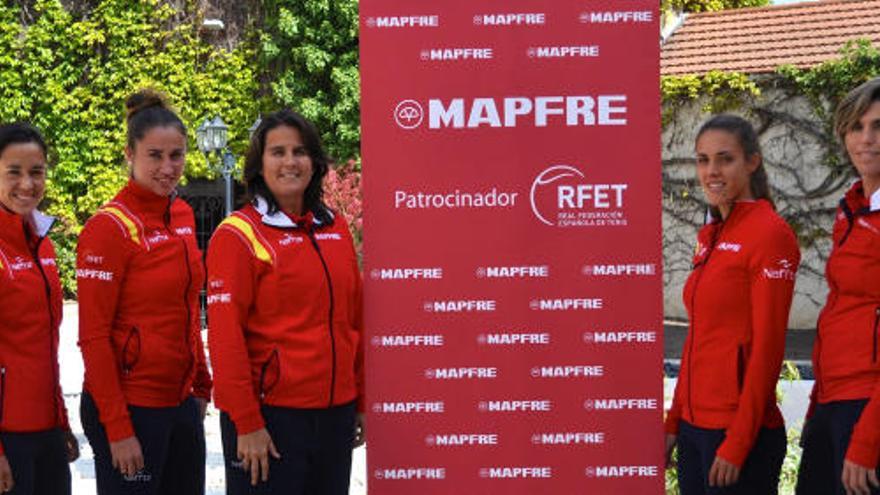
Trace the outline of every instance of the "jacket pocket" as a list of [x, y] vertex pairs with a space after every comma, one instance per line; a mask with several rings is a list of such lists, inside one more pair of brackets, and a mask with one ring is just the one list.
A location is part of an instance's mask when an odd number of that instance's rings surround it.
[[137, 327], [132, 327], [129, 332], [121, 351], [120, 361], [120, 366], [124, 375], [129, 375], [136, 365], [139, 359], [141, 350], [141, 341], [139, 331]]
[[261, 366], [259, 381], [259, 395], [261, 404], [266, 397], [277, 384], [280, 379], [280, 363], [279, 350], [275, 348]]

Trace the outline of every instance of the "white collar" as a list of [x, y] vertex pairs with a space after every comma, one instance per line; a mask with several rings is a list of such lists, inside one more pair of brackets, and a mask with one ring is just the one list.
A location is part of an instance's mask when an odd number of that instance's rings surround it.
[[[276, 210], [275, 212], [270, 214], [268, 202], [262, 196], [255, 196], [254, 205], [255, 209], [261, 214], [263, 223], [271, 226], [285, 228], [297, 228], [298, 226], [290, 217], [280, 210]], [[317, 227], [323, 224], [318, 218], [314, 218], [313, 222]], [[333, 213], [329, 211], [327, 212], [331, 220], [333, 217]]]
[[48, 233], [52, 226], [56, 221], [55, 217], [44, 214], [38, 210], [34, 209], [31, 215], [31, 221], [36, 233], [40, 237], [45, 237]]
[[869, 207], [871, 212], [880, 210], [880, 188], [872, 194], [869, 201], [870, 205]]

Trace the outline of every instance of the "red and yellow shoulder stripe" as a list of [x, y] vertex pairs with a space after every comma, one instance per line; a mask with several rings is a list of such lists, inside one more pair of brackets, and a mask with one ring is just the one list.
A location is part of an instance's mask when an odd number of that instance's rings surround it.
[[218, 228], [229, 228], [239, 234], [242, 239], [246, 242], [257, 259], [269, 264], [274, 264], [274, 251], [271, 246], [257, 230], [248, 218], [243, 215], [237, 213], [233, 213], [219, 224]]
[[97, 213], [102, 213], [108, 215], [116, 220], [132, 241], [146, 248], [149, 247], [144, 239], [143, 230], [140, 226], [140, 221], [122, 205], [115, 203], [110, 203], [100, 208]]

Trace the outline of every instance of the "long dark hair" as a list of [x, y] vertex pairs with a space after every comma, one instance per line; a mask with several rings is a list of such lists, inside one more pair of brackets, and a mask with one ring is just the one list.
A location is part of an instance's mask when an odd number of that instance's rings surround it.
[[321, 144], [320, 136], [312, 123], [299, 114], [289, 109], [283, 109], [263, 117], [260, 124], [252, 135], [244, 166], [244, 180], [248, 199], [252, 200], [258, 195], [268, 202], [269, 213], [275, 213], [280, 209], [277, 200], [267, 185], [262, 174], [264, 153], [267, 133], [280, 126], [288, 126], [298, 130], [312, 163], [312, 176], [304, 192], [303, 203], [304, 212], [312, 212], [315, 218], [324, 223], [332, 223], [332, 214], [323, 201], [323, 180], [329, 169], [328, 161]]
[[48, 153], [48, 149], [42, 134], [34, 127], [28, 123], [21, 122], [21, 123], [4, 124], [0, 126], [0, 153], [1, 155], [7, 146], [14, 144], [19, 144], [36, 143], [41, 149], [45, 157]]
[[[757, 154], [759, 161], [758, 167], [751, 174], [749, 180], [750, 192], [754, 198], [767, 200], [775, 208], [770, 189], [768, 177], [763, 162], [763, 156], [757, 134], [752, 125], [746, 120], [739, 116], [728, 114], [717, 114], [702, 124], [696, 136], [695, 142], [708, 130], [721, 130], [735, 136], [744, 153], [746, 160]], [[710, 209], [713, 218], [721, 218], [720, 210], [712, 205]]]

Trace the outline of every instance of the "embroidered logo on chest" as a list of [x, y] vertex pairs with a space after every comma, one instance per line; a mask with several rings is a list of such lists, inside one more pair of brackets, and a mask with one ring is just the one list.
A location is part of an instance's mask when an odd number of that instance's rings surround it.
[[876, 227], [870, 223], [868, 222], [863, 218], [859, 218], [857, 221], [858, 225], [872, 232], [872, 233], [880, 235], [880, 230]]
[[16, 256], [9, 265], [13, 271], [18, 271], [29, 270], [35, 267], [34, 262], [26, 260], [26, 259], [19, 256]]
[[304, 242], [304, 241], [302, 236], [294, 236], [286, 232], [283, 237], [278, 242], [279, 245], [284, 246], [288, 246], [292, 244], [300, 244]]
[[796, 266], [790, 261], [786, 259], [781, 259], [772, 267], [763, 269], [763, 275], [766, 279], [773, 280], [783, 280], [794, 281], [795, 277]]
[[147, 243], [151, 245], [156, 245], [167, 241], [170, 239], [169, 235], [165, 232], [161, 230], [153, 230], [146, 238]]
[[318, 233], [314, 235], [317, 240], [342, 240], [341, 234], [332, 232], [330, 233]]
[[742, 250], [742, 245], [738, 243], [722, 242], [717, 245], [717, 249], [720, 251], [727, 251], [737, 253]]
[[183, 227], [179, 227], [175, 228], [175, 233], [180, 236], [194, 235], [193, 234], [193, 230], [191, 227], [185, 226]]

